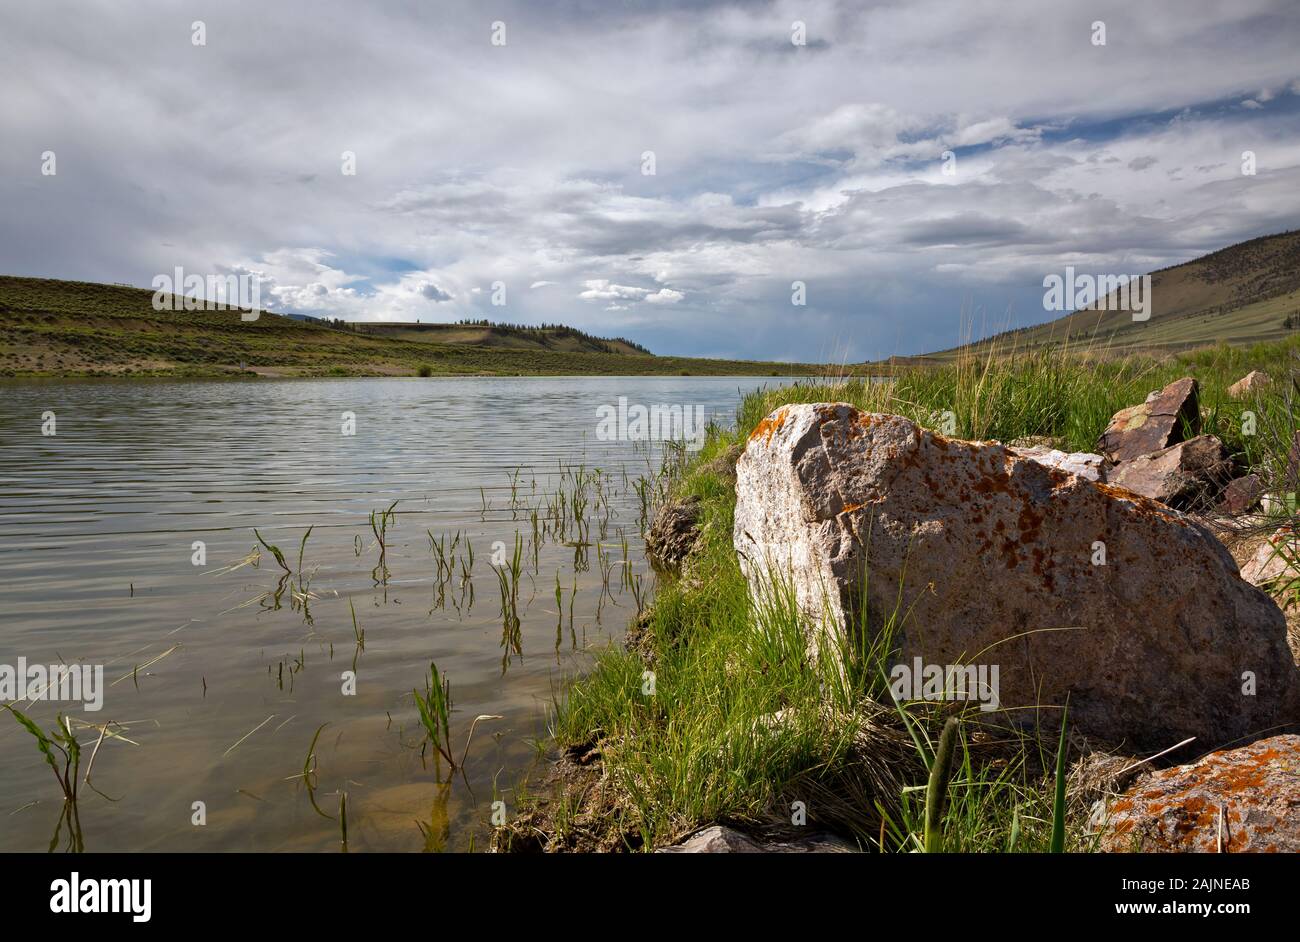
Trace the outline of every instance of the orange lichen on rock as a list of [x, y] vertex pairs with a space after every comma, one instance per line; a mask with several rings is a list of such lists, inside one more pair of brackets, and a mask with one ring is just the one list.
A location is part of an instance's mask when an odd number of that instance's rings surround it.
[[748, 438], [751, 442], [762, 436], [765, 444], [770, 443], [771, 437], [784, 426], [786, 415], [786, 410], [783, 406], [770, 416], [760, 421]]
[[1101, 844], [1102, 849], [1111, 851], [1216, 852], [1221, 845], [1228, 852], [1300, 851], [1300, 735], [1283, 735], [1260, 741], [1244, 747], [1212, 753], [1195, 763], [1154, 772], [1111, 805]]

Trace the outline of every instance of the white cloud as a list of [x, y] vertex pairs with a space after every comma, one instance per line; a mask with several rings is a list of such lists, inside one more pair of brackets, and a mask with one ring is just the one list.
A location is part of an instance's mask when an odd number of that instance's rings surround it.
[[637, 301], [642, 300], [650, 293], [648, 289], [615, 284], [606, 279], [589, 279], [584, 282], [584, 289], [578, 296], [585, 300], [628, 300]]
[[[495, 16], [512, 23], [510, 46], [490, 50], [477, 8], [391, 4], [358, 18], [342, 0], [228, 1], [198, 50], [161, 0], [123, 6], [23, 4], [6, 13], [0, 62], [43, 81], [6, 83], [0, 106], [7, 147], [0, 149], [0, 255], [13, 273], [147, 284], [158, 271], [257, 271], [272, 308], [364, 319], [489, 317], [524, 322], [567, 322], [600, 334], [617, 310], [619, 329], [659, 352], [811, 357], [849, 349], [855, 357], [919, 351], [955, 340], [953, 325], [970, 297], [1000, 312], [1067, 256], [1118, 270], [1170, 264], [1233, 241], [1293, 226], [1300, 211], [1300, 122], [1285, 103], [1261, 107], [1279, 88], [1300, 94], [1293, 61], [1300, 11], [1291, 0], [1152, 0], [1109, 22], [1109, 48], [1093, 48], [1070, 0], [933, 0], [867, 5], [831, 0], [774, 0], [761, 13], [737, 4], [561, 5], [541, 11], [523, 0], [504, 0]], [[58, 151], [58, 179], [42, 179], [31, 154]], [[1261, 154], [1261, 173], [1248, 179], [1238, 172], [1242, 149]], [[792, 49], [786, 23], [809, 23], [809, 47]], [[791, 312], [788, 285], [807, 282], [810, 306]], [[507, 284], [508, 307], [489, 307], [486, 285]], [[657, 175], [640, 175], [641, 152], [656, 151]], [[357, 154], [357, 176], [340, 174], [341, 151]], [[160, 82], [151, 61], [184, 61]], [[956, 175], [942, 173], [942, 151], [957, 151]], [[287, 44], [315, 54], [286, 61]]]

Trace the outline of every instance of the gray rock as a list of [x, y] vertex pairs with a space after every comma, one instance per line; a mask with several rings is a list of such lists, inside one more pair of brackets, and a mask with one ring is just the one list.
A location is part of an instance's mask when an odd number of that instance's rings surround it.
[[1282, 589], [1293, 588], [1300, 579], [1300, 542], [1290, 525], [1284, 525], [1275, 531], [1258, 549], [1253, 557], [1241, 568], [1241, 578], [1252, 585]]
[[[814, 656], [863, 630], [878, 632], [896, 611], [907, 615], [894, 637], [896, 663], [997, 665], [1003, 714], [986, 715], [1020, 723], [1050, 722], [1069, 697], [1071, 728], [1109, 743], [1157, 749], [1192, 735], [1212, 743], [1230, 741], [1276, 723], [1300, 677], [1286, 643], [1286, 620], [1271, 598], [1239, 579], [1235, 562], [1215, 537], [1197, 522], [1154, 501], [1018, 456], [1000, 444], [955, 441], [930, 433], [902, 417], [864, 413], [847, 404], [783, 406], [757, 425], [738, 464], [734, 543], [755, 597], [768, 598], [773, 578], [789, 581], [809, 623], [809, 646]], [[1244, 671], [1255, 676], [1256, 695], [1243, 695]]]

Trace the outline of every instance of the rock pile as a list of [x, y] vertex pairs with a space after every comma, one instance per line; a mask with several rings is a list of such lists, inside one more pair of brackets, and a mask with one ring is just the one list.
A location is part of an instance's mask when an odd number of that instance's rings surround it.
[[1254, 509], [1263, 493], [1256, 476], [1238, 479], [1236, 466], [1223, 443], [1215, 435], [1202, 435], [1198, 385], [1195, 379], [1187, 376], [1151, 394], [1143, 404], [1117, 411], [1096, 445], [1107, 461], [1106, 481], [1178, 509], [1239, 514]]

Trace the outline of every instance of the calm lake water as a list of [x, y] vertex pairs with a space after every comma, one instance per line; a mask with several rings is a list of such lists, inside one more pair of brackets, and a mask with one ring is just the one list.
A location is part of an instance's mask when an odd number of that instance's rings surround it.
[[[485, 849], [495, 800], [514, 810], [515, 785], [538, 759], [553, 693], [622, 633], [654, 586], [643, 552], [637, 479], [659, 468], [659, 445], [597, 439], [597, 406], [616, 402], [690, 404], [731, 423], [740, 393], [780, 379], [653, 377], [278, 380], [250, 382], [101, 381], [0, 383], [0, 663], [104, 665], [103, 709], [42, 701], [14, 704], [48, 729], [60, 710], [70, 715], [83, 750], [82, 776], [104, 725], [108, 728], [77, 804], [85, 850], [339, 850], [339, 792], [347, 792], [349, 850]], [[0, 711], [0, 851], [45, 851], [55, 837], [64, 802], [31, 734]], [[477, 725], [463, 773], [436, 768], [411, 691], [425, 692], [432, 661], [451, 683], [451, 745], [458, 756], [476, 715], [500, 714]], [[517, 534], [522, 548], [518, 632], [503, 615], [492, 544], [512, 557]], [[386, 581], [369, 519], [397, 502], [386, 533]], [[266, 547], [257, 565], [240, 565], [259, 545], [253, 529], [282, 551], [294, 575], [287, 579]], [[584, 534], [575, 531], [573, 495], [586, 500]], [[311, 790], [301, 774], [319, 728]], [[55, 412], [56, 436], [41, 435], [42, 413]], [[355, 413], [355, 435], [343, 435], [343, 413]], [[355, 694], [344, 693], [345, 672], [355, 670]], [[436, 541], [448, 562], [440, 579]], [[202, 801], [207, 824], [193, 823]]]

